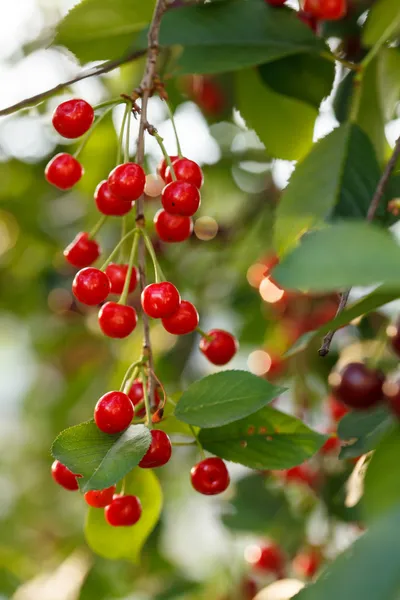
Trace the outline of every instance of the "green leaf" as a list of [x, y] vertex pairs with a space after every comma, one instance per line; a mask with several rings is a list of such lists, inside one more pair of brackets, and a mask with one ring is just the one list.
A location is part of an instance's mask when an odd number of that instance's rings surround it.
[[[314, 108], [304, 102], [276, 93], [264, 83], [256, 70], [241, 70], [236, 77], [236, 91], [237, 107], [249, 128], [253, 128], [265, 146], [268, 154], [275, 157], [290, 160], [296, 160], [302, 158], [308, 151], [312, 144], [313, 131], [317, 112]], [[283, 135], [284, 130], [291, 131], [290, 135]]]
[[246, 371], [231, 370], [218, 373], [208, 376], [192, 384], [182, 395], [175, 409], [175, 416], [180, 420], [195, 426], [211, 428], [221, 426], [243, 418], [257, 411], [282, 393], [284, 389], [276, 386]]
[[151, 437], [149, 430], [143, 425], [132, 425], [123, 432], [115, 435], [109, 435], [100, 431], [92, 420], [64, 430], [55, 440], [52, 447], [52, 455], [73, 472], [83, 475], [78, 480], [81, 490], [85, 492], [92, 490], [101, 490], [118, 482], [140, 462], [150, 445]]
[[378, 78], [376, 86], [379, 94], [383, 112], [383, 116], [386, 121], [393, 117], [396, 105], [400, 97], [400, 50], [397, 46], [396, 48], [383, 48], [378, 55]]
[[366, 214], [378, 181], [380, 173], [372, 145], [368, 138], [357, 126], [346, 123], [316, 143], [308, 155], [297, 167], [277, 208], [275, 231], [275, 246], [279, 254], [285, 253], [296, 244], [305, 231], [320, 224], [324, 220], [331, 216], [348, 216], [364, 218]]
[[400, 537], [398, 533], [400, 526], [400, 511], [396, 510], [375, 523], [346, 551], [339, 556], [323, 573], [314, 584], [309, 585], [292, 599], [296, 600], [397, 600], [400, 583]]
[[274, 269], [273, 275], [284, 288], [320, 291], [328, 291], [349, 288], [353, 286], [365, 286], [375, 284], [379, 282], [391, 285], [400, 284], [400, 248], [389, 232], [373, 225], [359, 222], [334, 225], [305, 236], [299, 247], [286, 256], [282, 262]]
[[379, 0], [373, 4], [368, 14], [366, 22], [363, 28], [363, 33], [362, 37], [363, 45], [369, 46], [373, 46], [382, 40], [386, 41], [392, 38], [395, 34], [400, 32], [400, 8], [398, 0]]
[[269, 407], [265, 407], [258, 412], [239, 421], [220, 427], [209, 429], [202, 429], [199, 434], [200, 441], [206, 450], [224, 459], [242, 464], [249, 467], [259, 469], [286, 469], [302, 463], [316, 453], [327, 438], [311, 430], [298, 419]]
[[92, 0], [83, 0], [71, 9], [58, 26], [56, 35], [53, 44], [65, 46], [82, 62], [86, 62], [94, 60], [113, 59], [121, 57], [132, 45], [135, 39], [135, 35], [150, 22], [155, 4], [155, 0]]
[[385, 124], [385, 118], [383, 112], [383, 106], [378, 78], [378, 73], [379, 65], [378, 60], [374, 60], [368, 66], [364, 73], [360, 103], [356, 122], [369, 138], [375, 149], [376, 155], [380, 163], [384, 162], [386, 149]]
[[139, 497], [142, 507], [142, 514], [140, 520], [134, 525], [130, 527], [112, 527], [105, 521], [103, 509], [89, 508], [85, 528], [85, 534], [87, 542], [94, 552], [105, 558], [114, 560], [119, 559], [127, 559], [137, 564], [140, 559], [140, 553], [145, 542], [157, 523], [161, 512], [163, 499], [161, 486], [156, 476], [151, 470], [138, 468], [133, 470], [125, 479], [125, 494], [131, 494]]
[[339, 423], [338, 428], [338, 436], [343, 440], [347, 442], [347, 445], [343, 446], [340, 453], [339, 459], [355, 458], [376, 448], [384, 435], [390, 429], [393, 424], [393, 417], [385, 406], [381, 406], [367, 411], [357, 411], [351, 412], [344, 416]]

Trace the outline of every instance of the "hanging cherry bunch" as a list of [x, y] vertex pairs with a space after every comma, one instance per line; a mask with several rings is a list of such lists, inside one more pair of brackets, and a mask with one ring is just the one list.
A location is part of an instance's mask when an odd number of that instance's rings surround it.
[[[237, 340], [228, 332], [215, 328], [206, 333], [199, 329], [199, 316], [194, 304], [181, 298], [177, 288], [165, 278], [158, 263], [151, 240], [144, 226], [144, 219], [138, 217], [132, 229], [128, 231], [126, 218], [135, 203], [144, 193], [146, 178], [144, 170], [139, 164], [129, 161], [129, 136], [131, 115], [141, 111], [133, 99], [123, 96], [117, 101], [106, 102], [95, 109], [84, 100], [74, 99], [61, 103], [54, 112], [52, 123], [57, 132], [65, 138], [74, 139], [87, 134], [75, 155], [61, 153], [52, 158], [46, 167], [45, 174], [47, 181], [61, 190], [71, 189], [83, 176], [83, 168], [77, 158], [94, 126], [118, 103], [125, 102], [125, 111], [119, 140], [117, 164], [105, 180], [99, 183], [94, 193], [95, 204], [102, 216], [91, 232], [80, 232], [64, 251], [64, 255], [69, 264], [79, 269], [73, 280], [72, 291], [78, 301], [89, 306], [101, 305], [98, 315], [99, 326], [105, 336], [119, 339], [128, 337], [137, 326], [138, 318], [136, 311], [128, 302], [128, 297], [136, 288], [139, 278], [135, 262], [139, 238], [143, 237], [145, 245], [154, 267], [155, 281], [144, 287], [141, 294], [141, 308], [150, 319], [160, 319], [165, 330], [174, 335], [186, 335], [197, 330], [201, 335], [200, 350], [209, 361], [216, 365], [226, 365], [238, 350]], [[151, 441], [149, 448], [139, 463], [140, 468], [159, 468], [170, 460], [172, 452], [171, 440], [165, 432], [152, 426], [162, 420], [167, 397], [163, 386], [149, 366], [146, 352], [129, 367], [124, 377], [119, 391], [109, 391], [98, 400], [94, 410], [94, 421], [100, 431], [109, 435], [119, 434], [129, 427], [132, 422], [145, 422], [150, 429]], [[166, 242], [183, 242], [191, 235], [193, 228], [192, 218], [200, 206], [200, 189], [203, 183], [203, 172], [197, 163], [182, 156], [178, 140], [178, 156], [169, 156], [155, 128], [148, 124], [146, 130], [157, 139], [164, 156], [156, 171], [165, 184], [161, 195], [162, 209], [155, 215], [154, 224], [159, 238]], [[117, 493], [114, 485], [106, 489], [87, 492], [84, 497], [89, 506], [105, 509], [105, 518], [111, 526], [132, 526], [141, 517], [141, 503], [136, 496]], [[202, 494], [213, 495], [226, 491], [230, 481], [228, 471], [222, 459], [210, 456], [192, 467], [191, 481], [194, 488]], [[109, 216], [124, 218], [122, 238], [100, 268], [92, 266], [102, 253], [95, 236]], [[52, 476], [57, 483], [69, 491], [77, 490], [79, 475], [72, 472], [57, 460], [52, 464]], [[149, 397], [149, 380], [152, 376], [158, 383], [153, 399]], [[131, 239], [131, 248], [128, 262], [123, 261], [125, 245]], [[106, 108], [95, 122], [95, 110]], [[122, 143], [125, 132], [124, 159], [121, 163]], [[110, 295], [119, 297], [118, 301], [108, 299]], [[118, 255], [118, 262], [113, 262]]]

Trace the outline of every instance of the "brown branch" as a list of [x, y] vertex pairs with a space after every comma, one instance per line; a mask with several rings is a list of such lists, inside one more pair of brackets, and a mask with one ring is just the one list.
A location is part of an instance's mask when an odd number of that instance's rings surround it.
[[[382, 199], [389, 180], [395, 168], [397, 161], [400, 156], [400, 136], [396, 142], [393, 152], [379, 181], [367, 213], [366, 219], [369, 223], [374, 219], [380, 203]], [[326, 334], [319, 350], [319, 355], [323, 357], [329, 353], [332, 340], [336, 330], [332, 330]], [[336, 316], [340, 315], [346, 306], [351, 289], [349, 289], [342, 293]]]

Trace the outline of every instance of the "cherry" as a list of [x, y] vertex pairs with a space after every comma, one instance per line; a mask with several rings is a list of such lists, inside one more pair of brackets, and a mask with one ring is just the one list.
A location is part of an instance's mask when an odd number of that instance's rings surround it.
[[106, 274], [98, 269], [91, 267], [86, 267], [78, 272], [73, 280], [72, 289], [73, 293], [78, 300], [83, 303], [91, 306], [99, 304], [105, 300], [110, 292], [110, 281]]
[[160, 209], [156, 214], [154, 218], [155, 229], [160, 239], [165, 242], [182, 242], [189, 238], [193, 230], [193, 222], [191, 218], [187, 216], [169, 214], [165, 209]]
[[328, 406], [331, 417], [336, 422], [340, 421], [343, 417], [345, 415], [349, 412], [349, 409], [341, 402], [331, 394], [328, 398]]
[[238, 350], [238, 343], [235, 337], [228, 332], [218, 329], [213, 329], [208, 332], [206, 337], [201, 338], [199, 347], [201, 351], [212, 364], [219, 365], [225, 365], [231, 360]]
[[190, 333], [195, 330], [199, 322], [199, 316], [196, 309], [193, 304], [187, 301], [181, 301], [178, 309], [172, 316], [161, 319], [164, 327], [169, 333], [177, 335], [184, 335]]
[[50, 160], [45, 169], [45, 176], [48, 182], [58, 188], [64, 190], [72, 188], [81, 178], [84, 171], [82, 166], [78, 161], [78, 160], [68, 153], [59, 153]]
[[79, 232], [72, 242], [66, 247], [63, 254], [67, 261], [72, 265], [78, 268], [86, 267], [92, 264], [100, 255], [100, 248], [97, 242], [89, 238], [89, 234], [86, 232]]
[[116, 486], [112, 484], [112, 486], [102, 490], [92, 490], [88, 492], [84, 495], [85, 500], [89, 506], [96, 508], [104, 508], [112, 502], [114, 494], [116, 490]]
[[111, 192], [125, 201], [133, 201], [139, 198], [143, 193], [146, 180], [145, 173], [141, 166], [135, 163], [128, 162], [124, 164], [119, 165], [112, 170], [108, 178], [109, 187]]
[[315, 16], [300, 9], [297, 13], [297, 17], [315, 33], [317, 32], [318, 24], [318, 22]]
[[169, 282], [162, 282], [160, 283], [154, 283], [145, 287], [141, 295], [141, 302], [144, 312], [149, 316], [153, 318], [160, 318], [169, 317], [174, 314], [175, 314], [179, 307], [181, 300], [179, 292], [173, 284]]
[[100, 308], [98, 317], [100, 328], [106, 336], [113, 338], [125, 338], [135, 329], [137, 322], [137, 313], [133, 307], [125, 305], [121, 305], [115, 302], [108, 302]]
[[361, 363], [350, 363], [339, 373], [332, 373], [330, 377], [330, 381], [334, 393], [337, 398], [348, 406], [357, 410], [363, 410], [379, 403], [382, 399], [382, 388], [384, 381], [384, 376], [381, 371], [374, 369], [370, 369], [365, 365]]
[[105, 180], [98, 184], [95, 191], [94, 197], [97, 208], [103, 215], [118, 216], [122, 216], [130, 212], [132, 208], [132, 202], [124, 200], [111, 192], [108, 182]]
[[[168, 167], [168, 165], [165, 158], [162, 158], [157, 167], [157, 173], [161, 179], [165, 181], [166, 174], [166, 170]], [[180, 157], [178, 156], [171, 156], [169, 157], [171, 162], [172, 163]]]
[[395, 382], [386, 382], [383, 387], [385, 398], [390, 408], [391, 412], [395, 414], [397, 418], [400, 418], [400, 386], [399, 382]]
[[152, 429], [150, 432], [152, 437], [152, 440], [149, 448], [144, 456], [139, 463], [140, 468], [156, 468], [165, 465], [170, 460], [172, 452], [172, 448], [170, 440], [168, 436], [164, 431]]
[[171, 214], [176, 214], [184, 216], [192, 216], [198, 209], [200, 205], [200, 194], [197, 188], [191, 183], [183, 181], [173, 181], [165, 186], [162, 192], [161, 197], [162, 205], [167, 212]]
[[394, 326], [390, 326], [388, 329], [388, 336], [390, 340], [391, 345], [395, 353], [399, 356], [400, 356], [400, 329], [399, 324], [398, 324]]
[[320, 453], [323, 455], [327, 455], [335, 453], [341, 448], [341, 443], [340, 438], [337, 437], [337, 435], [331, 435], [326, 441], [322, 447], [321, 446]]
[[203, 460], [191, 468], [191, 483], [195, 490], [205, 495], [215, 495], [224, 492], [228, 487], [230, 482], [230, 478], [228, 470], [223, 460], [216, 457], [212, 457]]
[[[118, 295], [122, 293], [128, 270], [128, 264], [119, 264], [111, 263], [106, 267], [105, 272], [110, 281], [112, 294], [118, 294]], [[138, 273], [136, 267], [133, 267], [131, 273], [128, 291], [131, 293], [135, 290], [137, 284], [138, 278]]]
[[140, 501], [136, 496], [130, 495], [114, 495], [112, 502], [105, 509], [105, 519], [110, 525], [115, 527], [120, 526], [131, 526], [138, 522], [141, 516], [142, 510]]
[[293, 561], [293, 569], [300, 577], [311, 578], [315, 575], [319, 568], [321, 563], [321, 556], [319, 552], [315, 549], [311, 549], [302, 551], [296, 555]]
[[283, 476], [286, 481], [296, 483], [305, 484], [312, 488], [314, 488], [318, 482], [319, 477], [317, 472], [313, 470], [306, 464], [302, 464], [284, 471]]
[[122, 392], [118, 391], [111, 391], [103, 395], [98, 401], [95, 407], [94, 414], [94, 419], [98, 428], [105, 433], [110, 434], [116, 434], [126, 429], [130, 424], [134, 416], [134, 408], [129, 396]]
[[84, 100], [80, 99], [71, 99], [60, 104], [55, 110], [53, 114], [52, 121], [54, 127], [59, 134], [68, 139], [78, 138], [88, 131], [94, 120], [94, 111], [92, 106]]
[[61, 486], [65, 489], [71, 491], [75, 491], [79, 489], [77, 478], [82, 476], [75, 474], [67, 468], [67, 467], [57, 460], [55, 460], [52, 465], [51, 470], [52, 476], [55, 482]]
[[281, 579], [284, 575], [285, 557], [281, 549], [277, 544], [271, 542], [269, 543], [252, 546], [246, 549], [246, 560], [251, 563], [254, 568], [261, 571], [274, 574]]
[[304, 0], [304, 4], [303, 8], [306, 13], [310, 13], [318, 19], [327, 20], [337, 20], [343, 18], [347, 12], [347, 0]]
[[202, 110], [202, 111], [211, 115], [219, 115], [225, 107], [227, 103], [227, 99], [223, 89], [217, 80], [211, 77], [207, 77], [198, 75], [188, 78], [188, 92]]
[[[200, 189], [203, 183], [203, 174], [201, 169], [197, 163], [186, 158], [179, 158], [172, 163], [175, 174], [177, 181], [185, 181], [192, 184], [197, 188]], [[170, 167], [167, 167], [165, 174], [165, 181], [167, 184], [173, 181]]]
[[286, 0], [265, 0], [266, 3], [270, 5], [275, 7], [282, 6], [285, 4]]
[[[143, 386], [142, 382], [138, 379], [134, 380], [130, 389], [128, 395], [132, 402], [135, 407], [144, 400]], [[154, 392], [154, 396], [155, 408], [159, 406], [161, 401], [157, 387]], [[136, 412], [136, 417], [143, 417], [146, 413], [144, 405], [140, 410]]]

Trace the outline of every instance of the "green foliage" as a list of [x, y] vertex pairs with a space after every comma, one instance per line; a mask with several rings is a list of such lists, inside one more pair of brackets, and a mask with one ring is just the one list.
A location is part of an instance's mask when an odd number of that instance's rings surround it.
[[397, 0], [378, 0], [373, 6], [369, 12], [365, 26], [363, 29], [363, 43], [367, 46], [372, 46], [381, 40], [390, 39], [396, 33], [400, 32], [400, 10]]
[[376, 448], [384, 435], [393, 426], [393, 419], [385, 405], [380, 407], [361, 412], [357, 411], [351, 412], [344, 416], [341, 420], [338, 427], [338, 436], [347, 443], [342, 448], [340, 455], [340, 459], [355, 458]]

